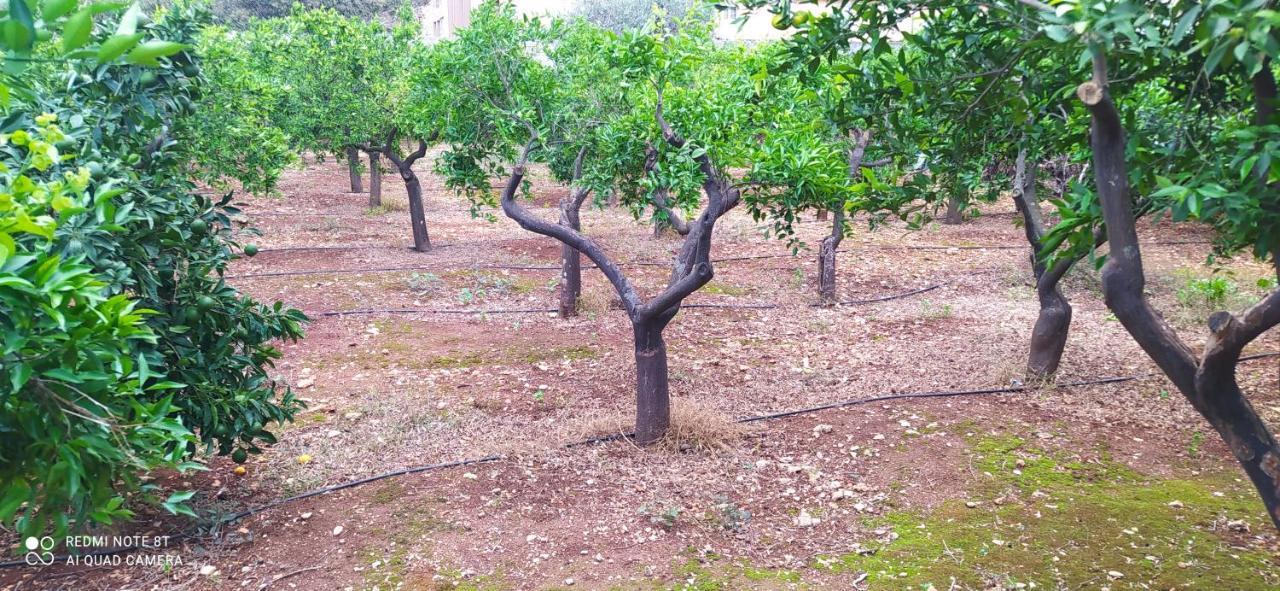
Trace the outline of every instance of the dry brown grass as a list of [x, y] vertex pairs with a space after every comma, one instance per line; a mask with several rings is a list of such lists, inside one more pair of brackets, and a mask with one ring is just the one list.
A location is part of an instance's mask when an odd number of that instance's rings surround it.
[[[655, 445], [659, 448], [668, 451], [727, 451], [758, 430], [756, 427], [738, 422], [733, 418], [692, 400], [682, 399], [672, 399], [671, 426], [665, 437]], [[635, 416], [619, 411], [602, 411], [586, 416], [576, 424], [576, 439], [584, 439], [631, 433]]]
[[584, 286], [583, 290], [578, 299], [578, 308], [579, 314], [592, 318], [598, 317], [608, 313], [609, 305], [614, 293], [611, 289], [607, 290], [589, 287]]
[[389, 194], [385, 192], [381, 198], [381, 205], [375, 208], [371, 208], [369, 212], [385, 213], [408, 211], [408, 203], [407, 196], [393, 193]]

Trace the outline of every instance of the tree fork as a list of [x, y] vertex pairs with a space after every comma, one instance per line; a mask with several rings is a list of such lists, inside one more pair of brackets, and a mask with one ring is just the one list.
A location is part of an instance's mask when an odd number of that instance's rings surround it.
[[1040, 308], [1031, 335], [1026, 373], [1028, 379], [1041, 380], [1051, 377], [1058, 369], [1069, 333], [1073, 310], [1069, 302], [1059, 288], [1060, 280], [1073, 264], [1075, 260], [1059, 260], [1052, 269], [1047, 269], [1043, 257], [1046, 253], [1040, 252], [1045, 232], [1042, 213], [1036, 195], [1037, 182], [1036, 177], [1037, 163], [1027, 163], [1027, 151], [1024, 143], [1019, 149], [1015, 164], [1014, 197], [1015, 204], [1024, 221], [1024, 232], [1032, 250], [1030, 257], [1034, 275], [1036, 279], [1036, 290]]
[[1107, 64], [1102, 47], [1093, 44], [1093, 79], [1078, 86], [1077, 95], [1091, 112], [1091, 144], [1096, 185], [1111, 246], [1110, 255], [1102, 270], [1102, 284], [1106, 303], [1134, 339], [1220, 435], [1255, 486], [1274, 526], [1280, 530], [1280, 450], [1273, 435], [1246, 399], [1234, 376], [1242, 348], [1280, 322], [1280, 291], [1274, 291], [1238, 317], [1224, 311], [1209, 317], [1210, 336], [1200, 361], [1150, 305], [1143, 291], [1145, 280], [1129, 188], [1125, 155], [1125, 134], [1121, 120], [1107, 89]]

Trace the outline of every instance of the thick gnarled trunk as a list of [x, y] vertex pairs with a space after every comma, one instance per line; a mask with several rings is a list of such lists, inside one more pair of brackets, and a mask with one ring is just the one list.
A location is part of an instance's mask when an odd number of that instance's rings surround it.
[[407, 165], [401, 167], [400, 173], [405, 183], [408, 200], [414, 246], [414, 251], [425, 252], [430, 249], [430, 244], [426, 221], [420, 181], [412, 170]]
[[[427, 140], [418, 140], [418, 147], [402, 159], [399, 155], [397, 132], [393, 131], [389, 134], [384, 147], [376, 149], [388, 158], [404, 182], [406, 188], [414, 246], [414, 251], [425, 252], [431, 249], [425, 215], [421, 184], [412, 168], [415, 163], [426, 154], [428, 147]], [[433, 142], [435, 137], [434, 133], [430, 138]]]
[[636, 370], [636, 440], [639, 445], [644, 445], [660, 440], [670, 426], [670, 403], [667, 358], [667, 353], [662, 333], [664, 323], [651, 321], [633, 323]]
[[369, 151], [368, 156], [370, 171], [369, 207], [373, 208], [381, 206], [382, 186], [381, 168], [379, 154], [377, 151]]
[[1030, 256], [1036, 283], [1036, 292], [1040, 308], [1032, 333], [1026, 371], [1028, 379], [1041, 380], [1054, 376], [1059, 366], [1068, 337], [1073, 311], [1071, 305], [1059, 288], [1059, 282], [1075, 261], [1061, 260], [1051, 269], [1047, 269], [1040, 252], [1045, 231], [1042, 212], [1036, 195], [1037, 179], [1037, 163], [1028, 161], [1025, 146], [1020, 149], [1016, 160], [1014, 198], [1017, 209], [1022, 216], [1025, 234], [1032, 251]]
[[1054, 285], [1038, 285], [1037, 291], [1040, 307], [1039, 313], [1032, 332], [1027, 367], [1027, 376], [1034, 379], [1046, 379], [1055, 374], [1059, 367], [1068, 337], [1073, 311], [1068, 301], [1054, 283]]
[[348, 166], [350, 189], [350, 193], [363, 193], [362, 180], [359, 169], [359, 151], [357, 147], [352, 146], [345, 149], [346, 158]]
[[[582, 289], [581, 266], [581, 253], [576, 249], [562, 242], [561, 287], [559, 296], [559, 314], [562, 319], [576, 316], [578, 311], [578, 302]], [[580, 216], [580, 208], [589, 191], [585, 189], [574, 188], [561, 204], [560, 224], [575, 231], [581, 231]]]
[[[1144, 292], [1145, 280], [1125, 157], [1126, 136], [1122, 121], [1108, 91], [1107, 66], [1103, 48], [1093, 45], [1093, 79], [1077, 87], [1077, 95], [1091, 112], [1091, 144], [1095, 180], [1110, 245], [1110, 255], [1101, 272], [1105, 302], [1133, 338], [1223, 439], [1254, 485], [1274, 525], [1280, 529], [1280, 448], [1269, 429], [1246, 399], [1234, 376], [1243, 348], [1280, 322], [1280, 291], [1275, 291], [1243, 313], [1217, 312], [1208, 319], [1210, 336], [1199, 361], [1163, 318], [1150, 305]], [[1275, 95], [1266, 95], [1268, 81], [1255, 85], [1256, 102], [1270, 104]], [[1270, 78], [1269, 67], [1258, 74]]]

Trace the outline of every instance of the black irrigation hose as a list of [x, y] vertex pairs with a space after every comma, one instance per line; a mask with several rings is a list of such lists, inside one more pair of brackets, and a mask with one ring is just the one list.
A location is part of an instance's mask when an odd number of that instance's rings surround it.
[[[455, 315], [520, 314], [555, 313], [558, 309], [546, 308], [520, 309], [408, 309], [362, 309], [347, 311], [310, 312], [308, 316], [323, 317], [339, 317], [353, 315], [397, 314], [451, 314]], [[901, 293], [868, 299], [840, 301], [837, 305], [857, 305], [875, 303], [904, 298], [938, 289], [952, 283], [948, 281]], [[784, 306], [774, 303], [719, 304], [713, 303], [687, 303], [681, 305], [681, 309], [777, 309]], [[829, 307], [823, 304], [816, 303], [807, 305], [814, 308]]]
[[[226, 276], [225, 279], [242, 279], [335, 274], [359, 274], [421, 270], [442, 270], [440, 265], [424, 265], [353, 269], [328, 269], [256, 273]], [[867, 245], [848, 249], [838, 249], [837, 253], [847, 253], [862, 250], [896, 250], [1023, 250], [1026, 246], [998, 245], [983, 246], [903, 245]], [[448, 270], [488, 269], [493, 270], [560, 270], [561, 265], [484, 265], [463, 267]], [[262, 249], [258, 252], [322, 250], [373, 249], [400, 249], [401, 247], [360, 246], [347, 246], [285, 247]], [[768, 254], [726, 257], [710, 261], [716, 263], [781, 258], [802, 258], [792, 254]], [[671, 262], [653, 261], [619, 262], [619, 266], [670, 266]], [[1146, 246], [1194, 244], [1208, 244], [1207, 240], [1149, 242]], [[582, 269], [595, 269], [595, 264], [582, 265]], [[441, 245], [433, 248], [442, 248], [449, 245]]]
[[[449, 462], [404, 468], [317, 489], [296, 495], [272, 501], [221, 517], [216, 521], [219, 527], [286, 504], [399, 476], [464, 466], [491, 463], [505, 459], [500, 453], [478, 458], [459, 460]], [[1017, 393], [1036, 388], [1024, 385], [1005, 388], [947, 391], [907, 392], [855, 399], [799, 409], [746, 417], [734, 421], [740, 424], [751, 423], [785, 418], [827, 410], [903, 399], [957, 397]], [[1159, 374], [1153, 371], [1148, 373], [1088, 379], [1056, 384], [1059, 388], [1129, 382]], [[632, 437], [635, 433], [619, 433], [612, 435], [593, 437], [562, 445], [561, 449], [570, 449]], [[110, 555], [137, 549], [132, 547], [100, 549], [83, 554], [91, 556]], [[1280, 351], [1239, 357], [1238, 363], [1260, 359], [1280, 356]], [[28, 566], [23, 559], [0, 563], [0, 569]], [[68, 555], [55, 557], [55, 562], [65, 562]], [[187, 539], [195, 536], [181, 533], [176, 539]]]
[[462, 315], [479, 314], [484, 315], [495, 314], [528, 314], [557, 312], [557, 309], [479, 309], [475, 310], [457, 309], [368, 309], [345, 311], [335, 311], [311, 313], [307, 316], [330, 317], [338, 317], [354, 315], [399, 314], [433, 314]]

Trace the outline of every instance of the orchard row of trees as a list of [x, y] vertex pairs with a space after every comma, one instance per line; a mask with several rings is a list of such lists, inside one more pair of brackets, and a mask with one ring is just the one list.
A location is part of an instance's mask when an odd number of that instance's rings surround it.
[[[717, 45], [696, 10], [679, 19], [657, 12], [650, 27], [612, 31], [581, 20], [518, 19], [509, 5], [488, 2], [472, 12], [472, 25], [450, 40], [429, 47], [384, 30], [358, 45], [375, 54], [335, 52], [322, 59], [287, 60], [280, 81], [310, 77], [287, 66], [341, 71], [357, 103], [334, 109], [335, 117], [369, 126], [311, 140], [314, 147], [333, 140], [409, 163], [440, 143], [434, 169], [477, 208], [494, 205], [526, 229], [564, 243], [561, 313], [573, 315], [583, 254], [612, 283], [634, 328], [637, 387], [636, 438], [647, 444], [667, 428], [669, 399], [663, 330], [678, 313], [683, 300], [711, 280], [713, 231], [719, 218], [739, 206], [796, 248], [795, 222], [813, 212], [829, 212], [830, 232], [818, 247], [821, 299], [836, 302], [836, 251], [855, 213], [874, 224], [892, 215], [918, 225], [943, 208], [954, 222], [972, 202], [1011, 195], [1026, 233], [1041, 309], [1029, 346], [1028, 375], [1043, 380], [1057, 371], [1067, 337], [1072, 310], [1058, 283], [1072, 266], [1084, 261], [1102, 265], [1105, 300], [1124, 326], [1227, 442], [1280, 524], [1280, 449], [1233, 379], [1243, 347], [1280, 321], [1280, 293], [1239, 314], [1221, 312], [1209, 318], [1208, 343], [1197, 355], [1148, 303], [1134, 221], [1144, 216], [1210, 224], [1216, 231], [1215, 254], [1225, 256], [1244, 251], [1275, 264], [1280, 216], [1272, 154], [1278, 147], [1272, 58], [1280, 48], [1271, 29], [1280, 18], [1264, 1], [1053, 3], [1025, 0], [976, 4], [949, 1], [833, 2], [808, 13], [793, 1], [747, 0], [746, 8], [773, 10], [777, 27], [796, 29], [788, 42], [747, 47]], [[580, 230], [581, 206], [613, 195], [637, 216], [683, 236], [666, 288], [642, 295], [613, 255]], [[553, 221], [521, 204], [529, 164], [544, 162], [557, 180], [572, 186]], [[411, 188], [415, 237], [422, 220], [420, 199]]]
[[[193, 189], [192, 179], [266, 192], [299, 153], [346, 158], [356, 187], [364, 157], [375, 172], [385, 158], [406, 185], [414, 249], [431, 249], [419, 177], [424, 160], [484, 218], [493, 206], [528, 230], [562, 242], [561, 316], [575, 315], [585, 255], [612, 284], [634, 329], [638, 442], [657, 441], [670, 423], [665, 331], [685, 300], [712, 279], [714, 227], [727, 212], [741, 208], [793, 248], [802, 248], [794, 224], [821, 212], [831, 230], [818, 246], [820, 299], [837, 303], [836, 252], [855, 215], [873, 225], [893, 216], [918, 226], [943, 209], [954, 222], [973, 201], [1010, 194], [1021, 213], [1042, 308], [1029, 346], [1028, 375], [1047, 379], [1059, 366], [1072, 312], [1057, 283], [1080, 260], [1102, 263], [1106, 300], [1121, 322], [1228, 443], [1280, 524], [1280, 449], [1233, 379], [1242, 348], [1280, 321], [1280, 294], [1242, 313], [1211, 316], [1208, 343], [1198, 358], [1148, 304], [1134, 220], [1145, 215], [1212, 224], [1220, 255], [1244, 250], [1273, 263], [1280, 239], [1272, 157], [1276, 145], [1273, 23], [1280, 19], [1263, 1], [1042, 3], [1032, 0], [985, 3], [835, 0], [813, 14], [786, 0], [744, 2], [776, 12], [775, 27], [796, 29], [789, 42], [746, 47], [716, 44], [703, 11], [655, 12], [651, 27], [610, 29], [582, 20], [519, 19], [510, 5], [486, 1], [454, 39], [424, 46], [407, 3], [391, 27], [296, 5], [287, 16], [251, 21], [242, 32], [202, 25], [202, 9], [182, 3], [150, 22], [139, 10], [65, 0], [10, 1], [2, 30], [6, 56], [0, 207], [0, 326], [5, 332], [3, 417], [1, 519], [19, 514], [22, 532], [77, 526], [126, 514], [125, 502], [150, 492], [135, 474], [160, 466], [186, 467], [198, 444], [241, 457], [269, 435], [265, 422], [289, 419], [297, 403], [266, 378], [272, 340], [300, 335], [300, 313], [243, 299], [219, 278], [239, 247], [228, 198], [212, 201]], [[614, 255], [581, 230], [582, 207], [611, 200], [681, 238], [668, 283], [657, 293], [642, 293]], [[571, 188], [552, 219], [520, 202], [533, 190], [525, 175], [535, 162]]]

